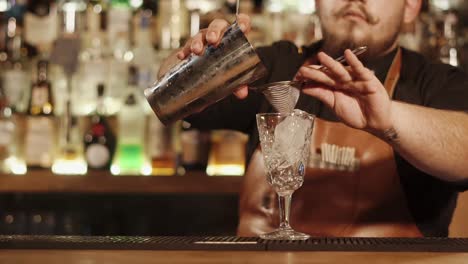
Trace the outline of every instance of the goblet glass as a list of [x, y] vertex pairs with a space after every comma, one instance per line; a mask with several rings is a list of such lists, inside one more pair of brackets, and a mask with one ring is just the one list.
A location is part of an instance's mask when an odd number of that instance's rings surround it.
[[304, 240], [310, 237], [309, 235], [295, 231], [290, 225], [290, 216], [291, 200], [293, 192], [302, 186], [304, 179], [305, 169], [308, 163], [310, 151], [310, 143], [314, 120], [314, 116], [298, 109], [290, 113], [262, 113], [256, 115], [261, 147], [267, 174], [267, 181], [274, 189], [278, 195], [279, 203], [280, 224], [279, 228], [272, 232], [260, 235], [261, 239], [278, 240]]

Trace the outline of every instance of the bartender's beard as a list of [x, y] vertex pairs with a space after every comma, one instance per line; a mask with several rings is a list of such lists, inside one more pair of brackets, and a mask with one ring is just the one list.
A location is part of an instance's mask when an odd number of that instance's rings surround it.
[[345, 34], [337, 34], [329, 32], [324, 32], [324, 34], [322, 50], [334, 58], [342, 55], [346, 49], [354, 49], [363, 46], [367, 46], [368, 50], [363, 54], [358, 57], [365, 62], [370, 59], [382, 56], [394, 49], [397, 45], [397, 43], [401, 26], [396, 27], [390, 32], [384, 33], [388, 35], [380, 40], [378, 40], [369, 35], [364, 38], [357, 38], [353, 31], [356, 25], [351, 23]]

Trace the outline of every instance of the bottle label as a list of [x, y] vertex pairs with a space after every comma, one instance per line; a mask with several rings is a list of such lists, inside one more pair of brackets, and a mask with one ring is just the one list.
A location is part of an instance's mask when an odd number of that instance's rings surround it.
[[12, 144], [13, 135], [14, 131], [14, 124], [11, 122], [5, 120], [1, 120], [0, 123], [0, 146], [6, 146], [10, 144]]
[[49, 102], [49, 96], [47, 87], [34, 87], [36, 88], [32, 89], [32, 95], [31, 93], [32, 98], [32, 102], [31, 100], [33, 106], [42, 106]]
[[114, 41], [119, 33], [127, 33], [129, 32], [131, 16], [131, 11], [130, 9], [122, 8], [111, 8], [108, 13], [108, 29], [109, 39], [111, 42]]
[[54, 141], [55, 139], [55, 126], [54, 119], [50, 117], [27, 117], [27, 128], [25, 140], [25, 157], [27, 165], [47, 167], [51, 166], [54, 157], [55, 147]]
[[24, 103], [23, 100], [25, 97], [25, 93], [29, 86], [29, 81], [28, 76], [25, 71], [17, 70], [5, 71], [3, 78], [3, 86], [7, 97], [10, 103], [16, 107], [21, 104]]
[[110, 153], [107, 147], [101, 144], [92, 144], [87, 147], [85, 155], [86, 160], [89, 167], [94, 168], [101, 168], [105, 166], [109, 163], [110, 157]]
[[24, 17], [25, 29], [25, 41], [33, 45], [37, 45], [52, 44], [57, 38], [58, 32], [58, 21], [56, 12], [55, 8], [51, 8], [49, 15], [41, 17], [34, 14], [30, 12], [27, 12]]

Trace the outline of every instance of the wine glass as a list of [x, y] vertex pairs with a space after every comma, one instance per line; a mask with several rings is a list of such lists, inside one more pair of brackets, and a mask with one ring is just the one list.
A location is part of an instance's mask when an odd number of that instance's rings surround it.
[[289, 223], [291, 200], [293, 192], [302, 186], [304, 179], [305, 169], [308, 163], [310, 151], [310, 143], [314, 119], [316, 117], [301, 110], [295, 110], [291, 113], [265, 113], [257, 114], [256, 117], [260, 140], [261, 148], [267, 173], [267, 180], [274, 189], [278, 195], [279, 202], [280, 224], [279, 228], [272, 232], [260, 235], [260, 238], [271, 240], [304, 240], [309, 238], [309, 235], [295, 231], [291, 227]]

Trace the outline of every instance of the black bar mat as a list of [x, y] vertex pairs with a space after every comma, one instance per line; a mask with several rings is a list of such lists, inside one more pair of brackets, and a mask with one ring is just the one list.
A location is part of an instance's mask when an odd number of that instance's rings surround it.
[[265, 243], [260, 243], [257, 238], [221, 237], [184, 237], [168, 236], [152, 237], [130, 236], [23, 236], [19, 235], [11, 236], [0, 236], [0, 249], [102, 249], [115, 250], [119, 249], [134, 250], [244, 250], [259, 250], [264, 251], [266, 247]]
[[116, 250], [120, 249], [131, 250], [219, 250], [268, 251], [357, 251], [380, 252], [468, 252], [468, 238], [349, 238], [314, 238], [304, 241], [268, 241], [256, 238], [224, 237], [173, 237], [169, 236], [163, 237], [95, 236], [0, 236], [0, 249], [101, 249]]
[[352, 237], [338, 238], [311, 238], [305, 241], [265, 241], [267, 246], [267, 250], [272, 251], [358, 251], [381, 252], [468, 252], [468, 239], [464, 238], [383, 238], [370, 238], [360, 237], [358, 238]]

